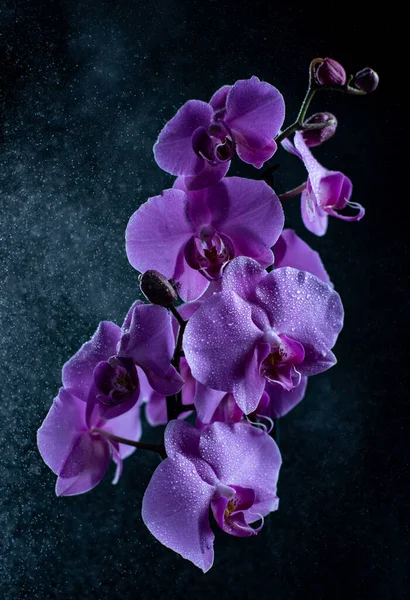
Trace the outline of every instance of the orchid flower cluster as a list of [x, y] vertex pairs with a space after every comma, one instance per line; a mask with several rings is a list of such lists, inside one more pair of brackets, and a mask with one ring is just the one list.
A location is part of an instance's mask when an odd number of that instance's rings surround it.
[[[157, 165], [176, 178], [172, 187], [149, 199], [131, 216], [126, 231], [126, 251], [130, 263], [140, 274], [140, 287], [148, 302], [134, 301], [121, 327], [107, 320], [100, 323], [95, 333], [62, 368], [62, 386], [37, 434], [40, 455], [57, 476], [56, 495], [67, 496], [88, 492], [102, 480], [112, 459], [116, 466], [113, 483], [119, 482], [124, 460], [138, 449], [156, 451], [161, 458], [142, 499], [142, 519], [156, 539], [206, 572], [212, 565], [214, 536], [210, 519], [226, 533], [240, 538], [258, 534], [267, 515], [278, 508], [277, 483], [282, 459], [277, 443], [278, 420], [296, 406], [305, 395], [308, 378], [331, 368], [337, 361], [332, 351], [343, 324], [343, 307], [318, 254], [290, 229], [284, 229], [283, 200], [301, 194], [302, 220], [308, 230], [321, 237], [326, 233], [329, 217], [358, 222], [364, 215], [364, 207], [351, 201], [352, 183], [343, 173], [322, 167], [311, 150], [331, 137], [336, 132], [337, 120], [331, 113], [318, 113], [306, 119], [307, 110], [314, 95], [321, 90], [336, 90], [361, 96], [375, 90], [379, 77], [369, 67], [348, 78], [342, 65], [332, 59], [314, 59], [310, 65], [309, 88], [296, 121], [283, 130], [285, 103], [277, 88], [255, 76], [220, 88], [208, 102], [188, 100], [162, 130], [153, 149]], [[238, 159], [268, 173], [266, 164], [280, 147], [296, 156], [306, 167], [307, 179], [297, 188], [278, 196], [263, 178], [253, 180], [227, 176], [232, 160]], [[150, 426], [166, 425], [163, 442], [156, 444], [142, 442], [141, 410]]]

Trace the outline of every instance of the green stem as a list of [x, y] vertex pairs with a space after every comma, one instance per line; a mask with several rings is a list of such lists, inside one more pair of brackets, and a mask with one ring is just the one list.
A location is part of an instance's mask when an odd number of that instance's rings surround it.
[[284, 139], [290, 135], [295, 131], [302, 129], [305, 117], [310, 104], [318, 88], [314, 78], [315, 68], [318, 63], [323, 62], [322, 58], [317, 58], [310, 62], [309, 75], [309, 85], [297, 117], [294, 123], [289, 126], [275, 138], [276, 143], [278, 144]]

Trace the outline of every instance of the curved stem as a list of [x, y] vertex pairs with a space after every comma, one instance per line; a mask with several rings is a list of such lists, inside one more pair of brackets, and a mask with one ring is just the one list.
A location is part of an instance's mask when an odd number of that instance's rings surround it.
[[300, 194], [305, 190], [307, 185], [307, 181], [295, 188], [289, 191], [279, 195], [278, 196], [281, 201], [291, 198]]
[[163, 444], [151, 444], [149, 443], [130, 440], [126, 438], [121, 437], [99, 428], [95, 428], [91, 431], [101, 434], [108, 439], [114, 441], [141, 449], [153, 451], [159, 453], [162, 457], [166, 457], [165, 449]]
[[323, 62], [322, 58], [317, 58], [311, 61], [309, 69], [309, 83], [308, 88], [297, 117], [294, 123], [289, 126], [275, 138], [276, 143], [278, 144], [284, 139], [293, 133], [293, 132], [303, 128], [303, 123], [310, 104], [318, 88], [314, 78], [315, 68], [317, 64]]
[[[180, 374], [180, 359], [183, 355], [182, 346], [184, 333], [187, 323], [181, 316], [175, 306], [171, 305], [170, 310], [175, 317], [179, 324], [179, 327], [176, 344], [173, 357], [171, 363]], [[181, 391], [176, 394], [166, 397], [167, 417], [168, 422], [178, 417], [184, 410], [182, 410], [182, 394]]]

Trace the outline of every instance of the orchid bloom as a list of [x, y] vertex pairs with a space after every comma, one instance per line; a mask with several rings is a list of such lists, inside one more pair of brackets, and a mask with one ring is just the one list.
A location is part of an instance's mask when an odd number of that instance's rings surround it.
[[[289, 140], [285, 140], [281, 143], [285, 149], [299, 157], [303, 162], [308, 173], [308, 178], [306, 188], [302, 193], [301, 200], [302, 219], [307, 229], [316, 235], [322, 236], [326, 233], [328, 225], [328, 217], [331, 216], [349, 222], [362, 220], [365, 210], [360, 204], [350, 201], [352, 190], [352, 183], [349, 178], [339, 171], [331, 171], [322, 166], [314, 157], [304, 139], [303, 132], [296, 132], [294, 139], [294, 146]], [[357, 210], [357, 215], [347, 215], [340, 212], [347, 207]]]
[[214, 94], [209, 103], [197, 100], [190, 100], [183, 105], [177, 113], [163, 128], [154, 147], [154, 154], [158, 165], [170, 174], [184, 177], [187, 189], [201, 189], [216, 182], [226, 175], [232, 158], [235, 153], [245, 162], [259, 168], [275, 153], [277, 146], [274, 140], [284, 121], [285, 109], [283, 97], [275, 87], [253, 76], [248, 80], [239, 80], [232, 86], [224, 86]]
[[183, 349], [194, 378], [212, 389], [232, 392], [238, 405], [246, 415], [257, 409], [267, 381], [277, 384], [290, 392], [301, 383], [301, 378], [319, 373], [331, 367], [337, 361], [331, 350], [343, 325], [343, 310], [339, 295], [329, 285], [310, 273], [285, 266], [267, 274], [257, 262], [245, 257], [238, 257], [231, 262], [225, 270], [222, 282], [222, 290], [204, 302], [190, 319], [185, 331]]
[[95, 487], [101, 480], [107, 471], [111, 456], [117, 466], [113, 483], [117, 483], [122, 470], [122, 461], [136, 450], [132, 447], [112, 440], [105, 436], [104, 432], [136, 441], [141, 437], [140, 406], [136, 405], [125, 414], [107, 421], [102, 418], [97, 410], [93, 410], [90, 414], [86, 415], [86, 403], [63, 388], [61, 388], [50, 409], [37, 435], [38, 448], [44, 461], [58, 477], [56, 484], [56, 495], [67, 496], [85, 493]]
[[[216, 522], [225, 532], [238, 537], [247, 537], [257, 534], [263, 525], [263, 517], [278, 507], [276, 489], [281, 460], [279, 449], [270, 436], [246, 423], [227, 424], [215, 423], [200, 432], [187, 422], [174, 420], [169, 423], [165, 431], [165, 446], [168, 457], [156, 469], [144, 495], [142, 507], [142, 518], [151, 533], [163, 544], [192, 562], [205, 572], [212, 567], [214, 554], [213, 547], [214, 537], [209, 520], [209, 512], [211, 508]], [[262, 520], [261, 526], [253, 527], [252, 523]]]
[[167, 395], [179, 392], [184, 381], [171, 364], [175, 344], [170, 315], [166, 309], [158, 306], [143, 304], [137, 301], [132, 306], [125, 320], [122, 328], [111, 322], [106, 321], [101, 323], [91, 340], [85, 343], [80, 349], [63, 367], [63, 386], [70, 393], [88, 404], [88, 413], [97, 405], [99, 409], [99, 414], [105, 419], [115, 418], [131, 409], [138, 401], [140, 390], [138, 368], [143, 370], [152, 388], [159, 393]]
[[126, 230], [126, 247], [128, 259], [133, 267], [142, 272], [155, 269], [167, 278], [175, 280], [181, 297], [188, 302], [194, 300], [202, 294], [211, 282], [221, 278], [223, 267], [236, 256], [248, 256], [255, 259], [265, 268], [273, 263], [273, 255], [270, 247], [275, 244], [283, 228], [284, 218], [282, 206], [274, 191], [264, 182], [233, 177], [226, 178], [210, 187], [196, 192], [186, 190], [181, 179], [177, 180], [175, 188], [164, 191], [161, 195], [151, 198], [132, 215]]

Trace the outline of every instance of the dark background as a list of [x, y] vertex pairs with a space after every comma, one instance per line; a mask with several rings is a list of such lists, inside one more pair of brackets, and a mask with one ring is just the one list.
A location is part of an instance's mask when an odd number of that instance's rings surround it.
[[[246, 4], [173, 0], [135, 1], [6, 0], [0, 8], [1, 393], [1, 455], [0, 589], [2, 598], [58, 599], [217, 598], [331, 599], [348, 598], [391, 600], [409, 598], [405, 540], [408, 535], [404, 498], [408, 460], [406, 449], [407, 367], [404, 357], [408, 340], [408, 288], [405, 274], [408, 261], [408, 159], [399, 166], [404, 152], [406, 99], [402, 87], [406, 77], [398, 47], [400, 15], [360, 14], [341, 5], [298, 9], [283, 3], [253, 1]], [[255, 74], [278, 87], [286, 99], [288, 124], [296, 114], [305, 91], [308, 64], [315, 56], [331, 56], [342, 62], [350, 73], [370, 65], [381, 74], [378, 92], [365, 98], [326, 94], [317, 96], [312, 108], [332, 110], [340, 120], [337, 135], [315, 153], [328, 167], [344, 171], [354, 182], [354, 199], [367, 207], [365, 220], [352, 224], [331, 220], [328, 234], [319, 240], [301, 227], [298, 199], [286, 201], [288, 221], [320, 254], [345, 304], [346, 323], [335, 350], [340, 363], [328, 372], [311, 379], [305, 400], [281, 422], [281, 448], [284, 461], [279, 485], [280, 510], [269, 517], [259, 537], [241, 540], [217, 532], [214, 567], [207, 575], [155, 541], [140, 519], [141, 497], [158, 460], [147, 452], [132, 455], [117, 486], [111, 486], [109, 475], [92, 493], [67, 499], [54, 497], [55, 477], [37, 454], [35, 435], [60, 385], [61, 365], [90, 337], [101, 319], [119, 322], [138, 293], [137, 275], [126, 261], [123, 230], [136, 206], [172, 184], [172, 178], [156, 167], [151, 149], [161, 127], [188, 98], [208, 99], [218, 87]], [[301, 183], [305, 172], [296, 160], [279, 151], [274, 160], [280, 165], [275, 185], [278, 194]], [[230, 173], [255, 176], [254, 170], [234, 167]]]

